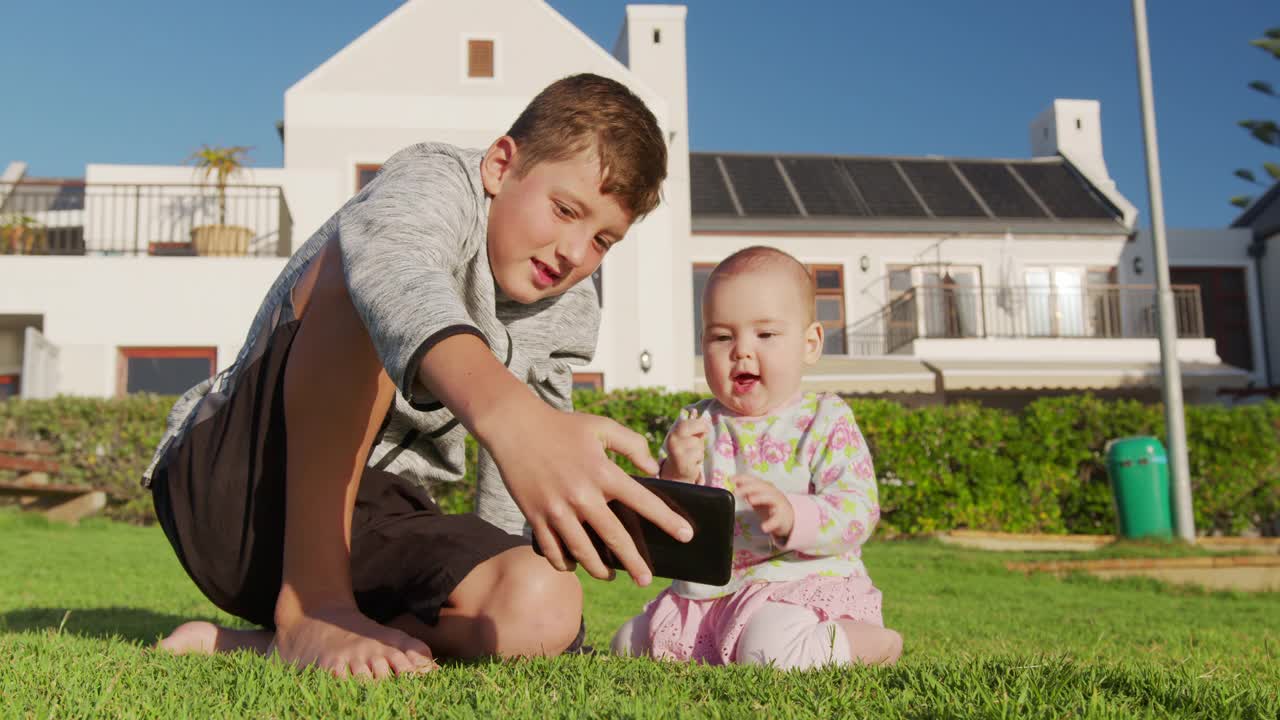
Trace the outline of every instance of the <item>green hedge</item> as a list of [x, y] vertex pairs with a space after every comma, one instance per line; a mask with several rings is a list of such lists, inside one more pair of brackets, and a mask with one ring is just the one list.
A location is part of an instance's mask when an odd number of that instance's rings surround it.
[[[889, 401], [855, 399], [850, 402], [871, 447], [880, 480], [882, 506], [881, 533], [894, 534], [965, 528], [1025, 532], [1106, 534], [1116, 527], [1102, 451], [1108, 439], [1135, 434], [1164, 435], [1163, 408], [1130, 401], [1105, 401], [1086, 395], [1039, 399], [1019, 414], [966, 404], [912, 410]], [[135, 522], [151, 521], [150, 497], [136, 483], [159, 439], [172, 398], [141, 395], [120, 399], [59, 398], [51, 401], [0, 401], [0, 436], [40, 439], [53, 443], [64, 466], [63, 481], [101, 486], [112, 494], [109, 516]], [[1280, 516], [1280, 402], [1239, 407], [1195, 406], [1186, 408], [1196, 526], [1200, 533], [1236, 534], [1273, 525]], [[577, 392], [576, 405], [582, 411], [611, 417], [645, 435], [655, 452], [670, 421], [696, 394], [630, 390], [609, 393]], [[437, 493], [442, 506], [453, 512], [470, 508], [474, 483], [469, 479]]]

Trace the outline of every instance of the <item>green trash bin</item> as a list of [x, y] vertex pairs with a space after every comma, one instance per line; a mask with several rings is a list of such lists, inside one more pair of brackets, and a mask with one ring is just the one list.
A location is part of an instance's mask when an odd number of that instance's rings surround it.
[[1106, 461], [1115, 503], [1121, 536], [1130, 539], [1149, 537], [1172, 538], [1173, 531], [1167, 451], [1158, 438], [1147, 436], [1138, 436], [1113, 440], [1106, 446]]

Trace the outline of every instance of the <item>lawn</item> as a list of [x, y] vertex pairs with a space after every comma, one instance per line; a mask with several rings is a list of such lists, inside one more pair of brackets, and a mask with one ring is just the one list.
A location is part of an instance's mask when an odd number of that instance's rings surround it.
[[[318, 672], [296, 672], [251, 655], [179, 658], [150, 651], [145, 647], [184, 618], [225, 620], [187, 581], [159, 530], [92, 520], [77, 529], [48, 525], [39, 519], [0, 510], [0, 717], [403, 717], [407, 716], [532, 718], [551, 717], [1090, 717], [1276, 718], [1280, 716], [1280, 596], [1176, 590], [1147, 581], [1104, 582], [1085, 577], [1022, 576], [1002, 569], [1010, 555], [956, 549], [925, 541], [877, 542], [866, 548], [866, 561], [885, 595], [886, 621], [906, 637], [906, 655], [894, 668], [829, 669], [788, 675], [767, 668], [686, 666], [589, 655], [545, 660], [448, 664], [431, 675], [374, 684], [336, 681]], [[585, 579], [589, 644], [606, 648], [611, 631], [655, 592], [625, 582], [601, 583]]]

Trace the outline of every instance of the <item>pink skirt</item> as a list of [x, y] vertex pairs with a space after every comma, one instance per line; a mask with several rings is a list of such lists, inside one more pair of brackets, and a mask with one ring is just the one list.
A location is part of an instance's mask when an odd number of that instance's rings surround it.
[[733, 662], [739, 637], [752, 614], [767, 602], [781, 602], [809, 608], [816, 613], [820, 622], [838, 619], [848, 619], [883, 627], [881, 594], [868, 577], [831, 577], [816, 575], [790, 582], [750, 583], [731, 595], [707, 600], [686, 599], [666, 589], [645, 606], [644, 615], [648, 621], [651, 654], [653, 658], [686, 661], [699, 661], [714, 665], [726, 665]]

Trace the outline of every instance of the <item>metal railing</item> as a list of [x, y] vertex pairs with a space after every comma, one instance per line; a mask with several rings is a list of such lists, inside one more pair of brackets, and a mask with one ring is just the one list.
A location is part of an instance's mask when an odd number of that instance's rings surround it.
[[16, 183], [0, 183], [0, 254], [47, 255], [145, 255], [194, 256], [198, 255], [288, 257], [292, 251], [292, 217], [280, 186], [229, 185], [221, 197], [214, 186], [194, 184], [147, 184], [87, 183], [80, 181], [24, 181]]
[[[919, 338], [1155, 338], [1158, 332], [1155, 286], [1111, 285], [1084, 288], [921, 286], [909, 289], [892, 302], [847, 328], [850, 354], [890, 354]], [[1204, 338], [1204, 323], [1199, 286], [1193, 285], [1173, 286], [1177, 332], [1181, 338]]]

